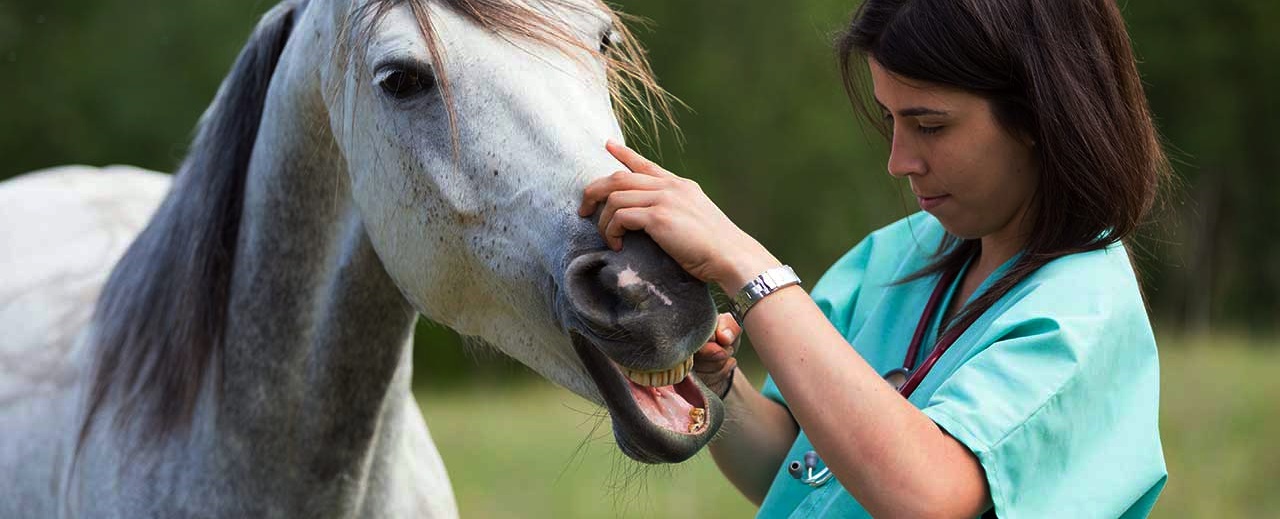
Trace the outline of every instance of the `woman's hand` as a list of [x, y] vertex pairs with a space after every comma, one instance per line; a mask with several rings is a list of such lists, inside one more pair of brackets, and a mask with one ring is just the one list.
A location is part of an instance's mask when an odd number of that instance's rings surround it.
[[737, 366], [735, 355], [741, 336], [741, 329], [738, 324], [729, 313], [719, 315], [716, 331], [711, 342], [706, 343], [701, 349], [694, 354], [693, 372], [707, 387], [717, 395], [725, 395], [731, 380], [732, 375]]
[[614, 250], [622, 249], [622, 237], [628, 231], [644, 231], [688, 272], [704, 282], [718, 283], [728, 293], [732, 294], [766, 269], [781, 265], [761, 245], [733, 224], [693, 181], [685, 179], [665, 170], [624, 145], [611, 141], [606, 146], [609, 152], [629, 169], [591, 182], [585, 189], [579, 214], [584, 217], [590, 216], [602, 202], [598, 227], [607, 244]]

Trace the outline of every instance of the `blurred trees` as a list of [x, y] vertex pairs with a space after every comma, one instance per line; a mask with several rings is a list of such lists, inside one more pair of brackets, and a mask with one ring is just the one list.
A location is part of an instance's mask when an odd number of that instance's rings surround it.
[[[657, 30], [646, 39], [662, 83], [696, 110], [682, 119], [689, 145], [682, 151], [666, 145], [664, 157], [670, 167], [702, 182], [735, 220], [811, 281], [864, 233], [916, 209], [913, 199], [902, 197], [883, 171], [887, 153], [875, 132], [862, 129], [841, 92], [830, 41], [847, 20], [855, 1], [825, 0], [804, 2], [758, 2], [749, 9], [727, 2], [636, 2], [626, 7], [655, 21]], [[1179, 176], [1166, 190], [1165, 203], [1135, 246], [1154, 316], [1165, 326], [1208, 332], [1211, 324], [1274, 334], [1280, 320], [1280, 179], [1269, 170], [1280, 162], [1280, 129], [1269, 124], [1280, 114], [1280, 31], [1280, 3], [1265, 0], [1175, 1], [1162, 2], [1122, 2], [1152, 107]]]
[[[651, 50], [652, 64], [664, 85], [693, 109], [680, 117], [685, 143], [682, 148], [669, 133], [651, 154], [672, 171], [697, 179], [726, 212], [812, 283], [832, 261], [868, 232], [916, 210], [914, 203], [884, 171], [886, 151], [879, 137], [854, 116], [841, 90], [830, 43], [854, 6], [854, 0], [813, 0], [804, 2], [653, 0], [621, 3], [624, 9], [652, 20], [652, 29], [636, 31]], [[1269, 170], [1280, 161], [1277, 87], [1280, 83], [1280, 3], [1269, 0], [1122, 2], [1154, 110], [1181, 179], [1139, 244], [1150, 302], [1160, 326], [1203, 329], [1213, 326], [1275, 332], [1280, 309], [1280, 179]], [[193, 0], [179, 4], [149, 0], [60, 0], [49, 2], [0, 0], [0, 179], [48, 165], [129, 163], [168, 172], [180, 161], [196, 121], [259, 15], [271, 5], [263, 0]], [[419, 351], [447, 367], [471, 364], [463, 354]], [[436, 326], [419, 329], [423, 342], [457, 342]]]
[[1280, 3], [1264, 0], [1223, 0], [1212, 2], [1182, 0], [1166, 2], [1126, 2], [1126, 11], [1152, 107], [1183, 182], [1170, 201], [1174, 202], [1158, 236], [1165, 242], [1151, 241], [1154, 257], [1145, 262], [1149, 275], [1149, 296], [1161, 316], [1204, 331], [1212, 322], [1274, 331], [1280, 322], [1280, 178], [1271, 169], [1280, 164], [1279, 129], [1271, 124], [1280, 114], [1280, 32]]

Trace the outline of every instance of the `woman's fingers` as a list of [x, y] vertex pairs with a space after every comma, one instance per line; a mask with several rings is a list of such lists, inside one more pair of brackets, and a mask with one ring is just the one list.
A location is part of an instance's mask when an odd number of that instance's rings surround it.
[[731, 356], [725, 348], [714, 342], [707, 342], [694, 356], [695, 366], [713, 365], [722, 363], [728, 360]]
[[600, 211], [600, 216], [597, 223], [600, 234], [606, 238], [606, 242], [612, 247], [613, 242], [609, 239], [608, 226], [612, 222], [617, 211], [627, 208], [648, 207], [653, 205], [655, 201], [660, 195], [660, 191], [616, 191], [609, 194], [603, 207]]
[[694, 356], [696, 370], [707, 372], [719, 371], [733, 356], [736, 352], [737, 346], [740, 340], [740, 329], [730, 313], [724, 313], [718, 316], [717, 328], [714, 340], [705, 344]]
[[578, 211], [579, 216], [587, 217], [595, 212], [597, 205], [607, 200], [611, 194], [617, 191], [632, 191], [639, 190], [654, 191], [662, 189], [663, 184], [654, 177], [625, 171], [618, 171], [608, 176], [599, 178], [589, 183], [584, 190], [583, 199]]
[[603, 235], [606, 242], [611, 249], [616, 251], [622, 249], [622, 237], [628, 231], [644, 231], [652, 219], [653, 208], [649, 207], [627, 207], [616, 210], [607, 223]]
[[606, 149], [618, 160], [623, 163], [626, 167], [635, 172], [656, 177], [673, 176], [673, 174], [665, 170], [653, 162], [621, 143], [610, 139], [606, 144]]
[[709, 388], [717, 394], [722, 394], [727, 388], [731, 374], [737, 365], [737, 360], [717, 344], [713, 342], [705, 345], [694, 357], [693, 374]]
[[730, 313], [723, 313], [718, 316], [716, 335], [716, 341], [732, 355], [735, 353], [741, 337], [741, 328], [737, 322]]

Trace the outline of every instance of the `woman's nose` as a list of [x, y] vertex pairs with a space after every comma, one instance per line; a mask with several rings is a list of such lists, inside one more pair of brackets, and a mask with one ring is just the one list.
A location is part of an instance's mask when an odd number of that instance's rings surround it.
[[891, 149], [887, 167], [890, 175], [899, 178], [911, 175], [924, 174], [925, 166], [923, 159], [912, 144], [906, 139], [899, 137], [899, 132], [895, 132], [891, 144]]

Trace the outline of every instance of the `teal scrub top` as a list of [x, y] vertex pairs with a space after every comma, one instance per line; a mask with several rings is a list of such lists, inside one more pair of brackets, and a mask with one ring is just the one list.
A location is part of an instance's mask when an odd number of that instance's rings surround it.
[[[996, 516], [1003, 518], [1038, 517], [1146, 517], [1168, 477], [1158, 430], [1158, 365], [1156, 344], [1135, 275], [1125, 249], [1119, 244], [1103, 250], [1071, 255], [1054, 260], [1015, 287], [982, 316], [946, 351], [908, 400], [974, 453], [985, 471]], [[856, 351], [881, 374], [900, 367], [922, 312], [940, 276], [934, 275], [903, 284], [894, 284], [928, 264], [945, 233], [934, 217], [921, 212], [874, 232], [835, 263], [811, 290], [813, 300]], [[802, 430], [775, 476], [758, 516], [763, 518], [870, 517], [836, 478], [816, 490], [791, 476], [785, 465], [814, 449]], [[762, 391], [767, 397], [786, 405], [784, 392], [769, 377]], [[939, 315], [932, 323], [916, 366], [937, 340]], [[975, 298], [1009, 268], [1011, 260], [992, 274], [975, 293]]]

